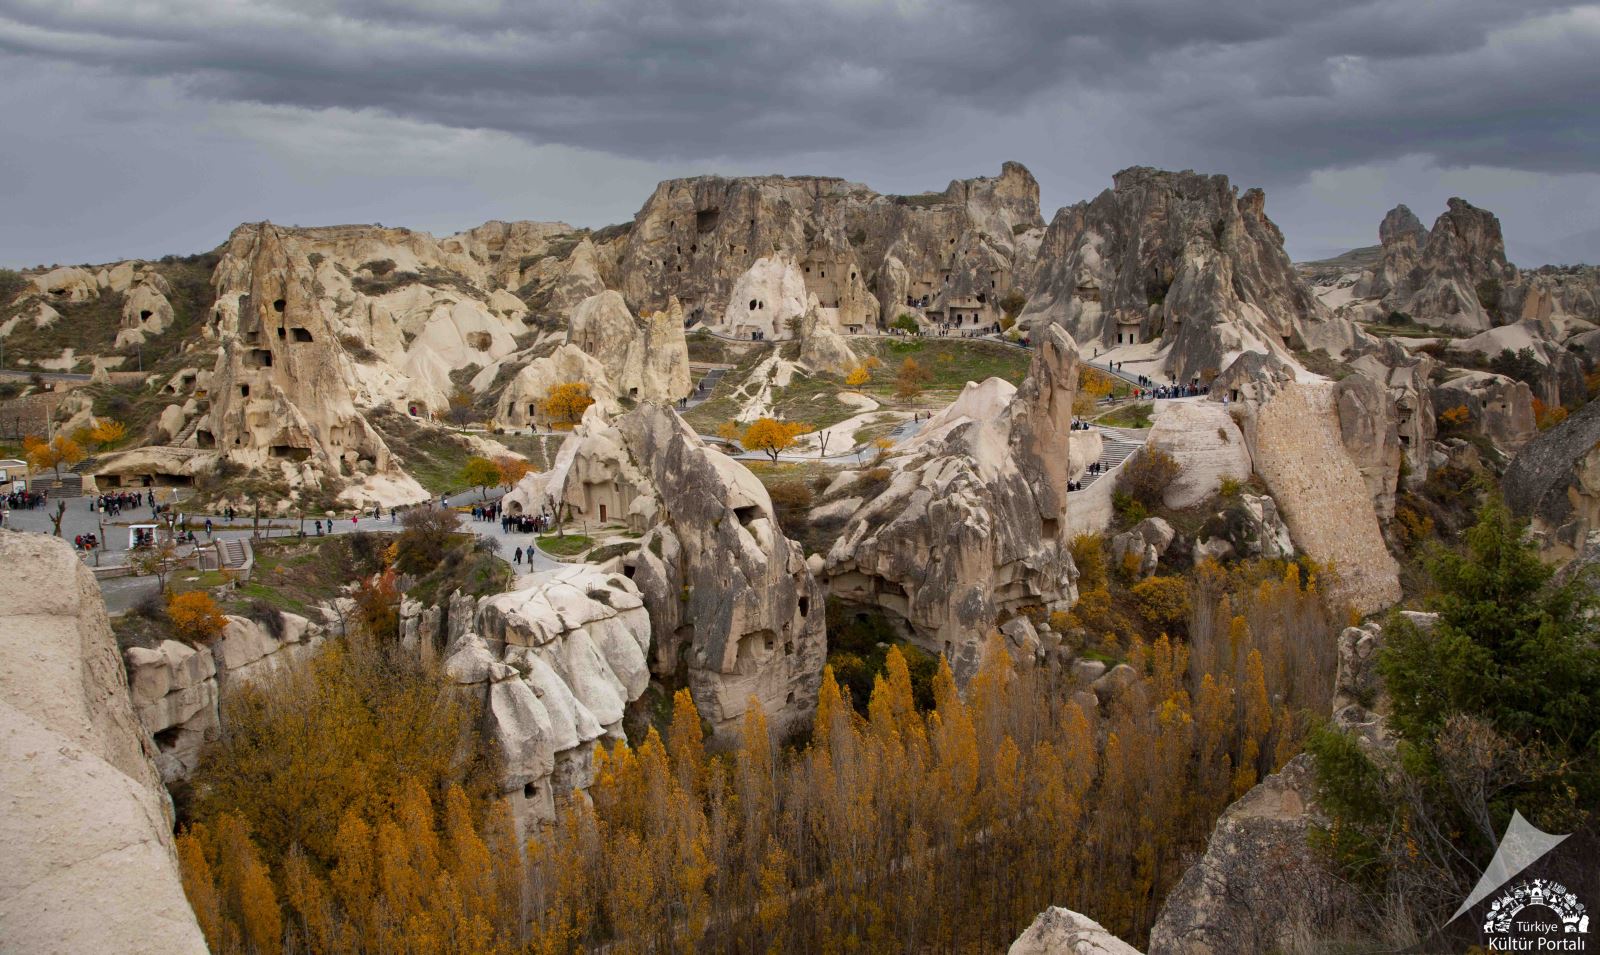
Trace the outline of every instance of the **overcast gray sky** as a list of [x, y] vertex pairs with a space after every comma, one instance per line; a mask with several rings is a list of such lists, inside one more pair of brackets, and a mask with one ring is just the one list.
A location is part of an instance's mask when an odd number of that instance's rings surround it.
[[631, 218], [658, 179], [704, 172], [844, 175], [886, 192], [919, 192], [1021, 160], [1041, 181], [1045, 214], [1106, 189], [1115, 170], [1138, 164], [1226, 173], [1241, 187], [1260, 186], [1297, 259], [1374, 243], [1381, 214], [1403, 200], [1428, 224], [1456, 194], [1500, 215], [1512, 259], [1522, 264], [1600, 258], [1600, 5], [1522, 0], [520, 0], [0, 0], [0, 263], [14, 266], [195, 252], [216, 246], [242, 220], [310, 224], [377, 221], [446, 233], [493, 218], [559, 219], [592, 227]]

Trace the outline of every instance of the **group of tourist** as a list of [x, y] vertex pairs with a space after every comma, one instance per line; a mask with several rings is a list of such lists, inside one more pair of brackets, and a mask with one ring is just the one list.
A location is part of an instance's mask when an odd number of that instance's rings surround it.
[[46, 501], [46, 492], [23, 490], [21, 491], [13, 491], [0, 497], [0, 502], [4, 503], [6, 509], [31, 510], [43, 507]]
[[499, 518], [501, 513], [501, 504], [498, 500], [484, 504], [474, 505], [470, 510], [472, 520], [480, 522], [491, 522]]
[[99, 547], [99, 540], [96, 534], [91, 533], [87, 534], [79, 534], [74, 536], [74, 549], [81, 552], [93, 551]]
[[144, 503], [145, 498], [142, 492], [119, 492], [97, 495], [89, 499], [89, 508], [91, 512], [98, 511], [109, 516], [118, 516], [124, 508], [131, 509], [139, 507]]
[[502, 515], [500, 520], [503, 533], [543, 533], [551, 527], [552, 523], [551, 518], [545, 514], [535, 515]]

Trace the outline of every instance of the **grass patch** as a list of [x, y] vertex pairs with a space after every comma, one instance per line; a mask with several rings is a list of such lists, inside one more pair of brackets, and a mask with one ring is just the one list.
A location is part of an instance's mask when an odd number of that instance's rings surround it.
[[368, 413], [368, 421], [376, 427], [403, 468], [434, 495], [453, 495], [470, 490], [459, 477], [467, 459], [475, 453], [467, 440], [445, 429], [425, 426], [407, 416], [382, 407]]
[[884, 364], [864, 390], [890, 396], [895, 388], [895, 371], [906, 358], [914, 358], [931, 377], [924, 386], [927, 392], [960, 392], [968, 382], [998, 377], [1019, 386], [1026, 376], [1031, 359], [1031, 350], [991, 341], [958, 339], [908, 339], [886, 338], [867, 345]]
[[1116, 408], [1096, 418], [1096, 423], [1112, 427], [1135, 429], [1145, 429], [1151, 427], [1153, 411], [1153, 403], [1141, 402]]
[[564, 536], [557, 534], [541, 536], [537, 538], [538, 546], [548, 554], [559, 557], [574, 557], [586, 552], [594, 546], [594, 538], [579, 534], [569, 534]]
[[784, 420], [808, 422], [815, 429], [825, 428], [859, 414], [860, 410], [839, 400], [838, 394], [842, 386], [840, 382], [824, 376], [807, 377], [796, 375], [788, 387], [775, 390], [773, 403], [776, 416]]

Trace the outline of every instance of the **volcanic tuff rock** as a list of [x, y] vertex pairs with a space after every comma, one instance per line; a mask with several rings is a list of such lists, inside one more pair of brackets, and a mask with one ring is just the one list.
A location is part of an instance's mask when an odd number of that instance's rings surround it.
[[[444, 673], [482, 706], [485, 731], [501, 755], [500, 790], [511, 806], [520, 834], [530, 837], [541, 823], [555, 821], [560, 800], [592, 784], [594, 742], [606, 735], [620, 740], [624, 708], [642, 694], [650, 679], [646, 661], [651, 626], [638, 589], [628, 578], [581, 565], [520, 577], [513, 590], [474, 601], [457, 593], [452, 597], [447, 619], [431, 618], [433, 626], [446, 625], [448, 633]], [[437, 644], [443, 633], [423, 634], [428, 645]]]
[[1461, 198], [1450, 198], [1447, 211], [1440, 216], [1418, 250], [1416, 229], [1391, 226], [1391, 220], [1403, 207], [1386, 216], [1379, 238], [1386, 236], [1383, 274], [1376, 284], [1386, 289], [1381, 302], [1386, 310], [1404, 312], [1420, 323], [1476, 331], [1505, 323], [1502, 298], [1505, 288], [1518, 282], [1518, 271], [1506, 261], [1500, 223], [1492, 213], [1475, 207]]
[[1530, 439], [1507, 466], [1503, 484], [1506, 501], [1515, 511], [1531, 520], [1532, 530], [1545, 555], [1556, 558], [1574, 557], [1593, 531], [1600, 530], [1600, 405], [1591, 402], [1562, 422]]
[[707, 445], [669, 408], [646, 403], [615, 422], [627, 453], [647, 482], [627, 512], [640, 517], [648, 530], [631, 560], [632, 575], [648, 606], [654, 645], [651, 668], [661, 675], [683, 674], [701, 715], [721, 738], [731, 738], [750, 702], [762, 706], [775, 732], [781, 734], [808, 724], [815, 707], [826, 650], [824, 590], [807, 565], [799, 545], [783, 536], [766, 489], [744, 466]]
[[1066, 610], [1076, 598], [1076, 571], [1067, 548], [1066, 504], [1071, 408], [1077, 385], [1078, 355], [1072, 339], [1057, 327], [1043, 330], [1027, 379], [1019, 390], [998, 379], [968, 385], [960, 397], [893, 452], [882, 465], [889, 474], [843, 528], [825, 560], [832, 595], [852, 603], [882, 607], [905, 624], [912, 639], [932, 652], [947, 654], [959, 680], [975, 672], [988, 629], [1031, 604]]
[[749, 289], [788, 289], [793, 280], [755, 277], [784, 275], [792, 263], [803, 285], [798, 295], [766, 295], [767, 313], [793, 297], [800, 315], [808, 295], [817, 295], [825, 319], [841, 330], [865, 329], [892, 321], [901, 311], [930, 312], [952, 321], [954, 311], [998, 321], [1001, 299], [1026, 262], [1025, 233], [1040, 226], [1037, 182], [1020, 164], [1006, 163], [997, 177], [953, 181], [944, 192], [905, 197], [879, 195], [862, 185], [825, 177], [699, 177], [662, 182], [640, 211], [604, 274], [635, 308], [659, 309], [676, 296], [691, 319], [731, 331], [751, 313]]
[[1471, 428], [1486, 437], [1501, 451], [1512, 454], [1529, 442], [1538, 431], [1533, 408], [1533, 393], [1526, 383], [1493, 373], [1480, 371], [1466, 371], [1448, 379], [1434, 388], [1433, 399], [1435, 407], [1441, 413], [1459, 408], [1466, 409]]
[[[1372, 460], [1364, 442], [1395, 427], [1386, 405], [1379, 404], [1372, 381], [1356, 376], [1337, 383], [1304, 375], [1304, 371], [1264, 354], [1245, 354], [1222, 373], [1213, 387], [1213, 399], [1230, 398], [1230, 412], [1239, 424], [1250, 449], [1254, 470], [1263, 478], [1298, 546], [1314, 559], [1334, 567], [1338, 576], [1335, 594], [1365, 614], [1387, 607], [1400, 599], [1398, 566], [1382, 539], [1374, 493], [1360, 467]], [[1346, 419], [1372, 424], [1347, 428]], [[1354, 448], [1346, 444], [1347, 430], [1355, 441]]]
[[621, 295], [613, 291], [606, 291], [586, 299], [573, 309], [566, 341], [599, 360], [605, 371], [603, 383], [614, 387], [618, 393], [636, 400], [671, 402], [687, 396], [691, 386], [682, 310], [675, 299], [670, 300], [666, 309], [635, 321]]
[[1116, 174], [1113, 188], [1088, 201], [1060, 210], [1046, 233], [1021, 321], [1034, 329], [1050, 323], [1063, 325], [1077, 340], [1106, 347], [1158, 339], [1171, 345], [1163, 368], [1181, 380], [1219, 371], [1242, 349], [1286, 356], [1288, 346], [1325, 347], [1336, 354], [1355, 339], [1347, 323], [1333, 320], [1296, 273], [1284, 251], [1282, 235], [1264, 213], [1264, 195], [1257, 189], [1238, 196], [1226, 177], [1134, 167]]
[[0, 582], [0, 756], [6, 768], [0, 775], [0, 845], [6, 846], [6, 864], [0, 867], [0, 936], [7, 951], [54, 952], [206, 953], [207, 947], [182, 890], [172, 839], [173, 810], [151, 757], [155, 747], [134, 718], [125, 677], [97, 583], [65, 542], [44, 536], [0, 531], [0, 564], [8, 569]]
[[1169, 487], [1164, 496], [1166, 506], [1180, 510], [1197, 504], [1216, 493], [1224, 480], [1243, 481], [1249, 478], [1252, 470], [1250, 455], [1243, 436], [1227, 409], [1219, 403], [1204, 401], [1169, 401], [1157, 403], [1152, 427], [1146, 445], [1160, 450], [1177, 460], [1181, 468], [1182, 479]]

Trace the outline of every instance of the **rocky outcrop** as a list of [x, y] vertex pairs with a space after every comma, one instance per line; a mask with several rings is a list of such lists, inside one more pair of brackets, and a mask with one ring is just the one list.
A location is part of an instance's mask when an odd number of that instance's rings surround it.
[[1126, 571], [1130, 577], [1137, 578], [1147, 577], [1155, 573], [1162, 557], [1177, 536], [1174, 529], [1164, 518], [1152, 517], [1141, 521], [1127, 531], [1115, 535], [1111, 538], [1109, 548], [1112, 567]]
[[0, 844], [5, 846], [6, 864], [0, 868], [0, 935], [7, 950], [38, 952], [206, 953], [207, 947], [182, 890], [172, 839], [173, 810], [151, 757], [153, 746], [134, 716], [123, 670], [96, 581], [65, 542], [47, 537], [0, 531], [0, 562], [9, 570], [0, 581], [0, 734], [6, 771], [0, 774]]
[[828, 322], [823, 319], [815, 297], [811, 297], [808, 308], [799, 325], [800, 350], [799, 363], [814, 373], [828, 373], [844, 378], [855, 368], [859, 360], [845, 338]]
[[751, 699], [761, 705], [778, 733], [805, 725], [815, 707], [825, 652], [824, 591], [807, 566], [799, 546], [783, 536], [766, 489], [745, 467], [705, 444], [670, 408], [648, 403], [614, 421], [593, 407], [561, 448], [549, 472], [527, 476], [505, 499], [508, 512], [522, 513], [559, 505], [583, 521], [624, 523], [641, 536], [638, 548], [620, 559], [625, 574], [637, 584], [648, 609], [652, 635], [651, 668], [667, 682], [687, 685], [702, 715], [719, 735], [733, 735]]
[[1576, 555], [1593, 531], [1600, 530], [1600, 405], [1591, 403], [1555, 426], [1529, 440], [1508, 464], [1502, 481], [1506, 502], [1521, 516], [1528, 518], [1543, 555], [1552, 560], [1566, 560]]
[[[624, 709], [644, 692], [649, 680], [647, 656], [651, 634], [649, 618], [638, 589], [627, 577], [581, 565], [521, 577], [513, 590], [476, 601], [458, 594], [451, 601], [446, 622], [449, 631], [444, 663], [445, 675], [481, 706], [486, 736], [499, 752], [500, 788], [525, 839], [541, 824], [555, 821], [561, 801], [592, 784], [594, 743], [605, 736], [621, 740]], [[429, 633], [430, 645], [443, 635]]]
[[627, 512], [649, 529], [623, 567], [637, 584], [649, 610], [653, 639], [652, 670], [683, 678], [701, 714], [719, 737], [732, 738], [748, 705], [761, 705], [774, 731], [783, 734], [807, 725], [815, 709], [826, 648], [824, 589], [808, 567], [800, 546], [783, 535], [766, 489], [745, 467], [705, 444], [671, 409], [649, 403], [620, 418], [615, 425], [627, 454], [646, 480]]
[[1461, 198], [1450, 198], [1447, 211], [1439, 217], [1419, 249], [1417, 231], [1409, 223], [1391, 224], [1391, 219], [1405, 207], [1392, 211], [1380, 230], [1385, 252], [1383, 274], [1374, 287], [1383, 290], [1382, 305], [1385, 310], [1403, 312], [1419, 323], [1475, 331], [1506, 323], [1504, 290], [1518, 281], [1518, 271], [1506, 261], [1500, 223], [1492, 213], [1475, 207]]
[[666, 309], [635, 321], [619, 292], [606, 291], [584, 300], [573, 310], [566, 340], [599, 361], [606, 374], [600, 385], [609, 385], [619, 395], [640, 401], [674, 402], [688, 395], [691, 387], [682, 309], [673, 299]]
[[911, 639], [931, 652], [946, 654], [960, 680], [976, 670], [983, 641], [990, 630], [1030, 605], [1067, 610], [1076, 598], [1076, 570], [1067, 549], [1066, 484], [1073, 467], [1069, 451], [1072, 401], [1077, 387], [1078, 356], [1075, 344], [1059, 327], [1043, 330], [1027, 379], [1019, 390], [998, 379], [969, 384], [956, 401], [931, 418], [916, 436], [900, 445], [881, 465], [879, 475], [865, 475], [872, 494], [847, 521], [825, 560], [831, 594], [849, 602], [880, 607], [901, 623]]
[[1181, 509], [1200, 503], [1218, 492], [1224, 480], [1247, 481], [1252, 473], [1250, 454], [1243, 436], [1226, 407], [1217, 402], [1197, 401], [1157, 402], [1155, 417], [1147, 441], [1147, 447], [1158, 449], [1172, 457], [1181, 467], [1182, 480], [1174, 482], [1165, 493], [1163, 502], [1170, 508]]
[[533, 424], [549, 426], [551, 418], [542, 407], [552, 388], [558, 385], [574, 383], [588, 385], [590, 398], [608, 415], [620, 414], [621, 406], [604, 364], [574, 343], [566, 343], [547, 356], [533, 360], [521, 369], [503, 391], [497, 407], [497, 420], [503, 425], [523, 427]]
[[1206, 522], [1196, 537], [1193, 553], [1194, 560], [1210, 559], [1221, 560], [1235, 557], [1274, 560], [1293, 558], [1295, 552], [1292, 535], [1280, 516], [1277, 504], [1270, 496], [1240, 493], [1236, 498], [1225, 503], [1223, 509]]
[[322, 628], [295, 614], [280, 611], [269, 619], [255, 620], [230, 614], [223, 632], [210, 645], [194, 646], [174, 640], [164, 640], [155, 647], [131, 647], [123, 652], [134, 710], [143, 729], [152, 736], [156, 746], [155, 763], [165, 784], [187, 778], [198, 765], [203, 745], [217, 738], [222, 729], [221, 702], [227, 687], [262, 679], [317, 647], [324, 634]]
[[1121, 940], [1090, 918], [1065, 908], [1053, 907], [1044, 911], [1008, 949], [1008, 955], [1139, 955], [1136, 949]]
[[840, 331], [868, 331], [908, 311], [954, 325], [956, 318], [997, 322], [1002, 314], [1001, 301], [1026, 263], [1025, 233], [1040, 226], [1037, 183], [1023, 166], [1006, 162], [998, 177], [953, 181], [944, 192], [905, 197], [880, 195], [863, 185], [828, 177], [698, 177], [661, 182], [617, 244], [605, 277], [636, 309], [663, 309], [671, 296], [681, 301], [691, 323], [703, 322], [746, 335], [753, 329], [780, 336], [784, 324], [771, 318], [783, 308], [798, 318], [814, 294], [826, 320]]
[[1243, 350], [1287, 356], [1289, 346], [1329, 347], [1337, 353], [1353, 334], [1323, 308], [1293, 268], [1283, 248], [1282, 235], [1264, 213], [1264, 195], [1257, 189], [1238, 195], [1225, 177], [1136, 167], [1116, 174], [1113, 187], [1090, 201], [1060, 210], [1045, 235], [1022, 322], [1033, 328], [1061, 324], [1080, 342], [1106, 347], [1159, 340], [1168, 346], [1163, 370], [1181, 380], [1213, 376]]
[[1528, 443], [1537, 432], [1533, 403], [1533, 393], [1527, 384], [1502, 375], [1480, 371], [1466, 371], [1452, 377], [1434, 388], [1433, 403], [1439, 414], [1465, 408], [1467, 426], [1487, 438], [1503, 453], [1514, 453]]

